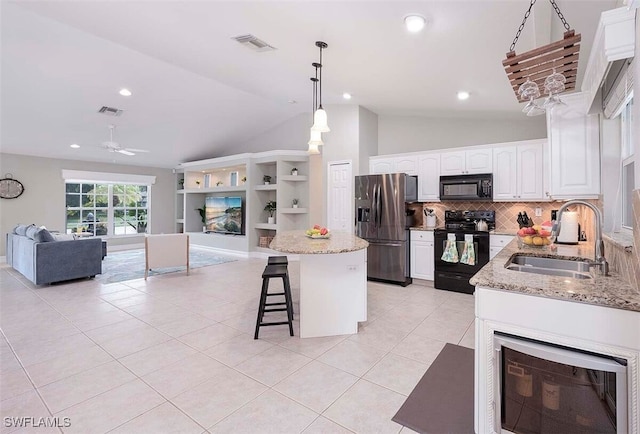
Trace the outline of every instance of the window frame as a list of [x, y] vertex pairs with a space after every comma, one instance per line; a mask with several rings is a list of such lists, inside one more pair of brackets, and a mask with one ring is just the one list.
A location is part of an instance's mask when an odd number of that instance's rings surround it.
[[[633, 215], [632, 207], [633, 205], [628, 196], [629, 187], [627, 181], [626, 171], [628, 167], [632, 167], [634, 171], [639, 169], [635, 165], [635, 146], [633, 134], [633, 125], [634, 121], [633, 116], [633, 91], [629, 96], [620, 114], [621, 139], [620, 158], [620, 214], [619, 223], [622, 228], [633, 230], [633, 222], [624, 222], [630, 208], [631, 210], [630, 215]], [[635, 180], [631, 179], [630, 191], [633, 191], [635, 187]]]

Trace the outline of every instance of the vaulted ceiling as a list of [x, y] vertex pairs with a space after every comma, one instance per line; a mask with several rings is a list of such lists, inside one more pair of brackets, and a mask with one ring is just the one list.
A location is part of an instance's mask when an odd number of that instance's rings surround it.
[[[301, 113], [310, 111], [312, 62], [318, 61], [317, 39], [330, 44], [324, 53], [323, 104], [359, 104], [381, 115], [478, 118], [519, 118], [523, 116], [501, 65], [530, 1], [524, 0], [496, 1], [320, 1], [54, 1], [2, 2], [1, 152], [174, 168], [180, 162], [218, 156]], [[617, 1], [556, 1], [570, 25], [583, 36], [578, 83], [579, 88], [600, 13], [617, 6]], [[517, 45], [518, 53], [561, 39], [564, 28], [547, 1], [537, 2]], [[108, 124], [116, 124], [114, 141], [126, 147], [148, 149], [149, 153], [126, 156], [103, 149], [100, 144], [109, 139]], [[250, 33], [276, 47], [276, 51], [256, 52], [236, 42], [232, 37]], [[412, 12], [427, 17], [427, 27], [419, 34], [408, 34], [403, 25], [403, 17]], [[111, 117], [97, 112], [103, 105], [125, 110], [120, 117]], [[471, 93], [471, 99], [460, 103], [455, 96], [461, 88]], [[126, 98], [117, 93], [123, 87], [134, 93]], [[350, 91], [354, 99], [346, 103], [341, 93]], [[71, 150], [72, 142], [82, 146]]]

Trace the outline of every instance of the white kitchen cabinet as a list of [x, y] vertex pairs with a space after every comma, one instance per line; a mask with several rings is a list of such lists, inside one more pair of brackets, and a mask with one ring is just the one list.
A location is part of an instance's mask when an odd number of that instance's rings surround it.
[[410, 238], [410, 259], [411, 277], [421, 279], [430, 280], [434, 280], [434, 236], [433, 231], [426, 231], [412, 230]]
[[408, 155], [406, 156], [400, 156], [376, 157], [370, 159], [370, 166], [369, 170], [370, 174], [401, 173], [405, 173], [409, 175], [418, 175], [418, 166], [417, 157], [414, 155]]
[[418, 201], [439, 201], [439, 188], [440, 166], [440, 154], [427, 154], [418, 156]]
[[490, 259], [492, 259], [510, 242], [514, 239], [514, 236], [508, 235], [502, 235], [490, 234]]
[[578, 93], [569, 95], [563, 95], [562, 100], [568, 105], [555, 108], [547, 113], [548, 136], [550, 143], [550, 183], [549, 196], [554, 199], [560, 199], [597, 198], [600, 193], [600, 161], [599, 138], [599, 120], [598, 115], [589, 115], [585, 94]]
[[543, 165], [545, 146], [544, 140], [539, 142], [495, 147], [493, 151], [493, 200], [498, 201], [539, 201], [546, 200], [544, 185], [545, 170]]
[[478, 149], [445, 152], [441, 153], [441, 175], [451, 175], [470, 174], [491, 173], [493, 168], [493, 156], [491, 148], [482, 148]]

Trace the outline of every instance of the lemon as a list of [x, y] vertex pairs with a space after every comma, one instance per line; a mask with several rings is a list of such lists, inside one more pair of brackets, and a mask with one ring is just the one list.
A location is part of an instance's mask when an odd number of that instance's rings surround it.
[[534, 245], [538, 246], [542, 246], [544, 243], [544, 239], [536, 236], [535, 238], [534, 236], [532, 240]]

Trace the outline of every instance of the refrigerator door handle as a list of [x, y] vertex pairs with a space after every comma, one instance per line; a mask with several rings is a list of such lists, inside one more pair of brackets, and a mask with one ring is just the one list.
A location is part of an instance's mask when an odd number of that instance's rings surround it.
[[378, 184], [378, 191], [377, 204], [376, 202], [377, 208], [377, 213], [376, 211], [377, 217], [377, 225], [379, 229], [381, 227], [382, 213], [382, 203], [381, 190], [381, 186], [382, 185]]

